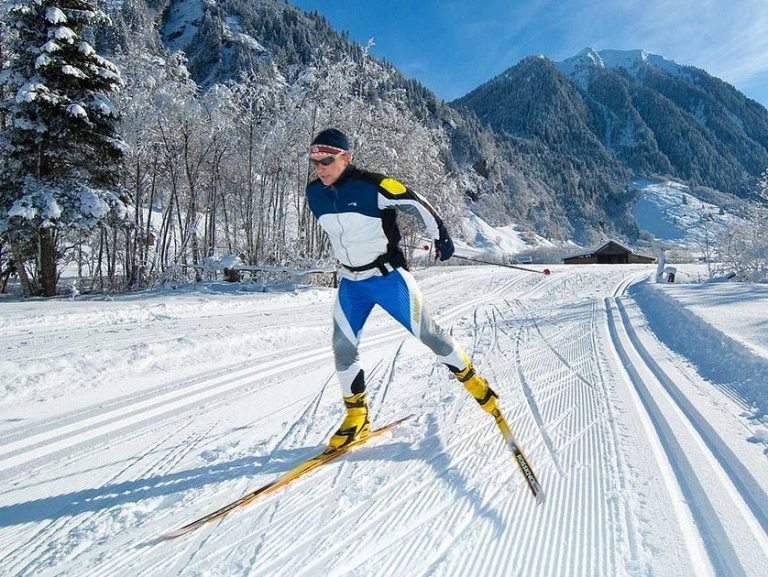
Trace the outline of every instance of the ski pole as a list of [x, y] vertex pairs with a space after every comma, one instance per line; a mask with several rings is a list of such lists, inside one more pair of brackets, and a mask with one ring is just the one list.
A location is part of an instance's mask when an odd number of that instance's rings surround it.
[[[538, 273], [547, 276], [551, 274], [551, 270], [547, 267], [542, 270], [538, 270], [514, 265], [494, 262], [458, 255], [454, 253], [452, 257], [472, 262], [515, 269], [528, 272]], [[407, 245], [403, 245], [404, 247], [413, 250], [418, 249], [429, 251], [431, 246], [427, 245], [416, 247]]]
[[505, 264], [467, 257], [455, 254], [451, 257], [473, 262], [497, 266], [515, 269], [523, 271], [543, 274], [546, 276], [550, 275], [551, 273], [550, 269], [546, 268], [542, 270], [538, 270], [514, 265], [509, 264]]

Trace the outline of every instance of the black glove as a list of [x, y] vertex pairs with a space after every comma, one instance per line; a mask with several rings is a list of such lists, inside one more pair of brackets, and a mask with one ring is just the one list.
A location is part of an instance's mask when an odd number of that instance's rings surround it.
[[454, 245], [447, 232], [444, 228], [440, 228], [440, 238], [434, 241], [434, 245], [436, 250], [436, 256], [441, 261], [447, 261], [454, 253]]

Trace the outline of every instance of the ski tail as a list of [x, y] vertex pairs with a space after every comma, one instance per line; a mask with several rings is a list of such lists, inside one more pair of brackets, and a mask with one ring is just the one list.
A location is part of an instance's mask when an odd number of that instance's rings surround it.
[[545, 495], [542, 489], [538, 478], [519, 444], [517, 442], [506, 420], [497, 408], [492, 414], [499, 429], [504, 439], [512, 453], [516, 463], [534, 497], [539, 504], [543, 503], [545, 499]]

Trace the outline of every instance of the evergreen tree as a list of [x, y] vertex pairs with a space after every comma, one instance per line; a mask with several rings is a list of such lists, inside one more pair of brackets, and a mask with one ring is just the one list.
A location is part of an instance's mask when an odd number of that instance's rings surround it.
[[[10, 31], [0, 79], [4, 124], [0, 138], [0, 147], [4, 157], [0, 170], [0, 232], [10, 241], [18, 269], [30, 265], [40, 281], [40, 292], [48, 297], [55, 294], [60, 247], [67, 235], [92, 230], [113, 216], [123, 216], [125, 208], [118, 194], [119, 172], [125, 147], [117, 132], [119, 114], [109, 97], [123, 82], [115, 65], [98, 54], [90, 41], [93, 27], [108, 18], [95, 0], [16, 0], [6, 5], [5, 21]], [[27, 293], [37, 292], [33, 282], [22, 274]]]

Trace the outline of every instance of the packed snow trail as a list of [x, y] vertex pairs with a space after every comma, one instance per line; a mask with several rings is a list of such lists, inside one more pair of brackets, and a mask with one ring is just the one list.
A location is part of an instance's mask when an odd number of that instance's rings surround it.
[[[532, 576], [759, 575], [768, 562], [766, 539], [768, 467], [744, 393], [704, 381], [691, 361], [669, 350], [652, 330], [655, 290], [626, 291], [653, 274], [653, 267], [625, 266], [560, 267], [547, 277], [495, 267], [443, 267], [417, 272], [429, 308], [471, 353], [478, 368], [499, 393], [503, 411], [542, 482], [548, 500], [537, 506], [492, 421], [429, 352], [386, 315], [375, 311], [364, 331], [362, 347], [375, 426], [414, 412], [417, 418], [271, 495], [172, 543], [156, 538], [272, 480], [321, 448], [340, 420], [341, 406], [329, 349], [332, 289], [310, 289], [291, 294], [217, 294], [214, 285], [206, 293], [156, 294], [102, 302], [4, 303], [10, 322], [0, 332], [0, 342], [14, 358], [3, 366], [5, 398], [0, 398], [0, 576], [200, 575], [307, 576]], [[38, 342], [45, 353], [35, 361]]]

